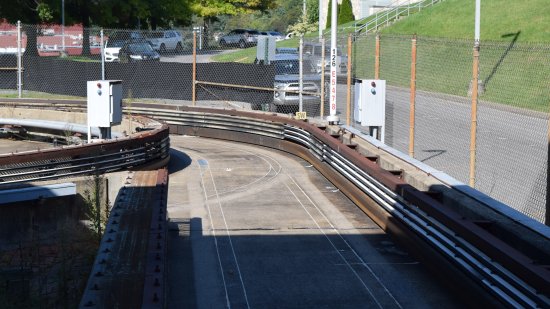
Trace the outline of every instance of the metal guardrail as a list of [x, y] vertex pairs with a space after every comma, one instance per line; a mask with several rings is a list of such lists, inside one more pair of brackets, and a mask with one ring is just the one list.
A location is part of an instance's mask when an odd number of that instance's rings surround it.
[[[404, 181], [402, 177], [384, 169], [356, 151], [354, 145], [346, 145], [340, 140], [341, 136], [334, 136], [313, 124], [272, 114], [244, 112], [232, 110], [210, 109], [163, 105], [135, 103], [125, 109], [133, 114], [140, 114], [166, 122], [172, 133], [187, 134], [248, 142], [273, 147], [294, 153], [309, 160], [328, 178], [341, 186], [341, 190], [353, 200], [379, 224], [387, 230], [397, 229], [407, 234], [407, 240], [421, 239], [423, 249], [434, 251], [466, 278], [474, 282], [501, 304], [513, 307], [550, 307], [550, 270], [507, 244], [505, 239], [500, 239], [471, 219], [465, 218], [427, 194], [419, 191]], [[549, 244], [550, 239], [540, 239], [539, 244]]]
[[472, 222], [465, 220], [424, 193], [417, 190], [394, 175], [362, 157], [348, 145], [342, 143], [313, 125], [292, 119], [263, 114], [254, 117], [251, 113], [224, 110], [202, 109], [188, 108], [175, 112], [160, 111], [158, 106], [151, 108], [136, 106], [131, 109], [133, 113], [142, 113], [150, 117], [165, 121], [170, 124], [196, 128], [195, 135], [202, 135], [197, 128], [220, 130], [226, 130], [292, 141], [306, 147], [318, 160], [326, 163], [371, 198], [391, 216], [398, 219], [426, 243], [428, 243], [469, 277], [487, 290], [502, 303], [515, 307], [550, 306], [549, 294], [550, 272], [545, 268], [534, 265], [520, 253]]
[[48, 180], [87, 174], [91, 174], [108, 172], [135, 167], [169, 158], [169, 141], [167, 125], [160, 125], [152, 130], [139, 133], [123, 138], [84, 145], [66, 146], [57, 148], [0, 155], [0, 187], [26, 182]]

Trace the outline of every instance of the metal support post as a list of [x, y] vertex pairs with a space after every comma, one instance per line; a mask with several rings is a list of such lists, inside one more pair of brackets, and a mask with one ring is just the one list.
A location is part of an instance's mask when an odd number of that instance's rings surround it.
[[192, 74], [192, 106], [196, 106], [196, 55], [197, 41], [196, 32], [193, 32], [193, 55]]
[[18, 94], [18, 98], [22, 98], [22, 49], [21, 44], [22, 46], [21, 39], [22, 35], [21, 30], [21, 23], [19, 20], [17, 23], [17, 80]]
[[412, 39], [411, 62], [411, 68], [410, 91], [410, 111], [409, 144], [409, 156], [414, 158], [415, 130], [415, 110], [416, 88], [416, 72], [417, 50], [417, 39], [415, 34]]
[[320, 113], [320, 117], [323, 118], [324, 116], [324, 112], [325, 92], [325, 81], [325, 64], [326, 66], [325, 59], [325, 39], [321, 37], [321, 73], [320, 71], [321, 77], [321, 88]]
[[102, 28], [100, 31], [100, 44], [101, 60], [102, 80], [105, 80], [105, 63], [104, 44], [104, 32]]
[[477, 120], [478, 87], [479, 65], [479, 49], [480, 51], [479, 41], [476, 41], [473, 52], [473, 62], [472, 85], [472, 95], [471, 118], [471, 129], [470, 152], [469, 181], [470, 187], [475, 188], [475, 174], [476, 152], [476, 142]]
[[380, 37], [377, 33], [376, 37], [375, 50], [375, 66], [374, 79], [378, 80], [379, 79], [380, 63]]
[[347, 108], [346, 121], [346, 125], [350, 126], [351, 120], [350, 121], [351, 115], [351, 84], [352, 66], [351, 68], [352, 62], [351, 63], [352, 57], [352, 39], [351, 32], [348, 36], [348, 44], [347, 57], [348, 55], [347, 66], [348, 69], [347, 74]]
[[303, 112], [303, 35], [300, 35], [299, 48], [299, 112]]

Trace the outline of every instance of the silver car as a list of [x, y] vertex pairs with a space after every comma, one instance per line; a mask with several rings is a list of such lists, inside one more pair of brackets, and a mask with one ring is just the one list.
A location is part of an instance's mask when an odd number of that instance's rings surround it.
[[[275, 65], [275, 80], [274, 87], [278, 90], [274, 92], [274, 98], [273, 103], [276, 109], [281, 109], [282, 106], [285, 106], [297, 108], [299, 104], [299, 90], [300, 86], [299, 81], [299, 55], [295, 54], [277, 54], [271, 64]], [[304, 105], [320, 104], [320, 96], [314, 94], [320, 94], [321, 78], [311, 60], [306, 57], [303, 61], [303, 92], [309, 93], [302, 95], [302, 101]]]
[[219, 45], [222, 47], [233, 46], [237, 46], [241, 48], [245, 48], [251, 46], [257, 45], [257, 38], [260, 34], [257, 30], [243, 29], [235, 29], [228, 33], [229, 34], [224, 35], [219, 38]]

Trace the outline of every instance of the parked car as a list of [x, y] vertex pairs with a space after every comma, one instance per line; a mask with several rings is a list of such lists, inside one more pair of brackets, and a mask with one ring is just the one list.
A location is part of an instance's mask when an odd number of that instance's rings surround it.
[[110, 35], [109, 35], [107, 40], [105, 44], [104, 53], [104, 58], [106, 62], [111, 62], [120, 60], [118, 56], [120, 48], [128, 41], [131, 40], [138, 40], [143, 39], [143, 35], [138, 31], [117, 31]]
[[284, 40], [285, 38], [282, 34], [276, 31], [263, 31], [259, 33], [262, 35], [272, 36], [275, 37], [275, 40], [278, 41]]
[[146, 33], [145, 37], [151, 42], [152, 48], [161, 53], [165, 53], [169, 50], [179, 53], [183, 52], [183, 39], [181, 33], [177, 31], [173, 30], [166, 30], [162, 31], [155, 31]]
[[[322, 44], [318, 43], [304, 43], [303, 48], [304, 54], [310, 56], [316, 68], [317, 73], [321, 73], [322, 69]], [[348, 56], [342, 53], [342, 48], [337, 48], [337, 55], [336, 60], [337, 74], [347, 74], [347, 62]], [[325, 74], [330, 74], [330, 58], [331, 52], [329, 43], [325, 47]]]
[[160, 61], [160, 55], [154, 50], [149, 42], [145, 40], [130, 40], [123, 45], [120, 49], [118, 55], [120, 62], [126, 63], [140, 61]]
[[257, 30], [243, 29], [235, 29], [225, 35], [221, 36], [219, 40], [219, 44], [221, 47], [232, 46], [237, 46], [241, 48], [252, 46], [257, 44], [257, 38], [260, 34]]
[[[297, 108], [299, 104], [299, 93], [295, 92], [287, 92], [288, 90], [299, 91], [300, 87], [299, 82], [299, 55], [295, 54], [276, 54], [274, 60], [270, 63], [275, 66], [275, 73], [276, 71], [274, 87], [278, 90], [274, 92], [274, 98], [273, 103], [275, 111], [280, 110], [283, 106]], [[306, 57], [303, 61], [303, 91], [310, 93], [320, 93], [321, 85], [321, 76], [317, 74], [316, 69], [311, 60]], [[320, 95], [302, 94], [302, 101], [304, 105], [320, 104]]]
[[277, 47], [275, 52], [277, 53], [275, 54], [299, 54], [299, 50], [298, 48], [288, 47]]

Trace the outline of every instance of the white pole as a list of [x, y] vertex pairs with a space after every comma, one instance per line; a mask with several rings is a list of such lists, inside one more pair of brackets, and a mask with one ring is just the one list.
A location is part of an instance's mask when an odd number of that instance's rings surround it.
[[62, 29], [61, 27], [62, 33], [62, 48], [63, 54], [65, 51], [65, 30], [64, 32], [65, 24], [64, 7], [64, 0], [62, 0]]
[[319, 39], [321, 42], [322, 38], [322, 31], [323, 33], [322, 24], [322, 14], [323, 10], [322, 9], [324, 1], [323, 0], [319, 0], [318, 9], [318, 23]]
[[336, 116], [336, 103], [337, 99], [336, 92], [337, 80], [336, 69], [337, 47], [336, 43], [337, 35], [337, 0], [332, 0], [331, 17], [331, 47], [330, 64], [331, 68], [330, 73], [330, 101], [329, 109], [330, 113], [326, 120], [330, 122], [337, 123], [339, 120], [338, 116]]
[[18, 98], [22, 98], [22, 63], [21, 59], [22, 55], [21, 44], [22, 46], [21, 39], [22, 35], [21, 34], [21, 23], [19, 20], [17, 23], [17, 80], [18, 94]]
[[480, 2], [482, 0], [476, 0], [475, 15], [475, 44], [478, 45], [479, 45], [480, 39]]
[[299, 112], [303, 111], [303, 60], [303, 35], [304, 34], [300, 35], [300, 40], [299, 45], [300, 43], [299, 56]]
[[104, 32], [102, 28], [100, 31], [100, 44], [101, 48], [100, 49], [101, 57], [102, 79], [103, 80], [105, 80], [105, 64], [104, 45]]

